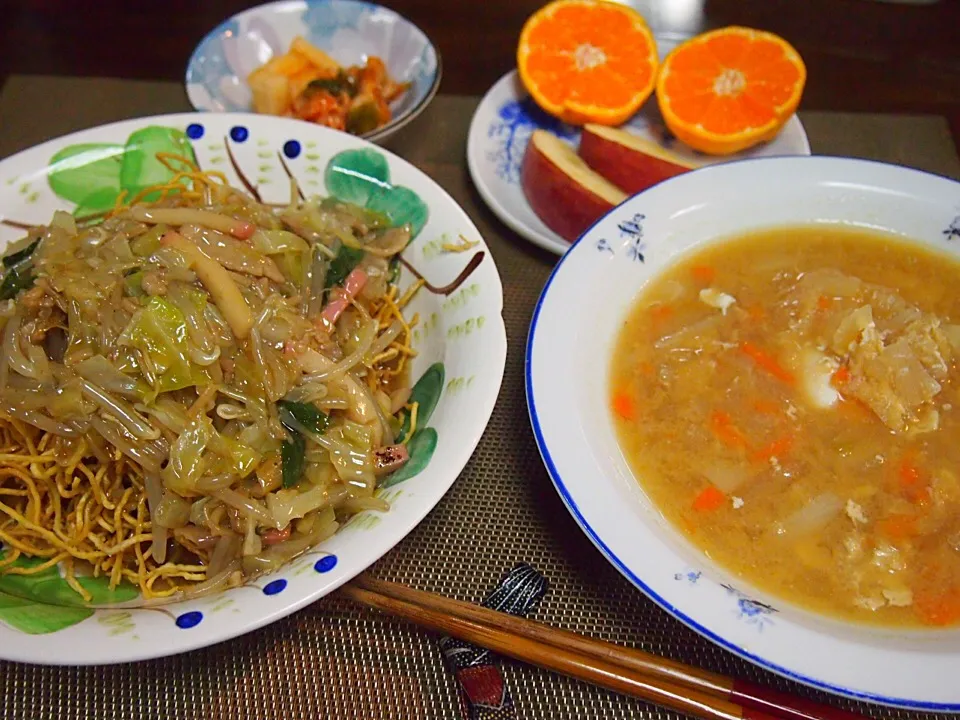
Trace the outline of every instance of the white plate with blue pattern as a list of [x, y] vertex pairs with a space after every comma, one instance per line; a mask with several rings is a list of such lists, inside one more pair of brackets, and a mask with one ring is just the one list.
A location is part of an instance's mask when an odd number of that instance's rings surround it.
[[758, 590], [714, 564], [667, 522], [642, 490], [619, 447], [607, 405], [610, 355], [619, 329], [643, 286], [686, 254], [722, 238], [778, 226], [829, 222], [875, 229], [903, 236], [907, 241], [960, 258], [960, 183], [911, 169], [862, 160], [820, 157], [758, 159], [729, 163], [674, 177], [625, 201], [590, 228], [561, 259], [547, 283], [534, 314], [526, 355], [526, 391], [532, 426], [548, 472], [569, 511], [597, 548], [625, 577], [669, 613], [720, 646], [781, 675], [847, 697], [918, 710], [960, 712], [960, 628], [928, 630], [887, 629], [844, 623], [807, 612]]
[[282, 0], [250, 8], [228, 19], [208, 34], [192, 53], [186, 73], [186, 90], [193, 107], [200, 111], [233, 112], [251, 112], [252, 95], [245, 78], [272, 57], [285, 53], [296, 36], [302, 36], [345, 66], [362, 64], [371, 55], [381, 57], [392, 77], [399, 82], [410, 82], [412, 87], [391, 105], [393, 116], [389, 123], [363, 135], [364, 139], [379, 143], [410, 122], [424, 110], [438, 90], [441, 77], [441, 60], [437, 50], [423, 31], [393, 10], [360, 0]]
[[[383, 479], [377, 493], [391, 505], [387, 513], [364, 512], [354, 516], [332, 537], [275, 572], [212, 596], [156, 607], [145, 607], [136, 588], [124, 584], [111, 591], [105, 578], [81, 578], [94, 601], [87, 605], [67, 586], [56, 566], [31, 575], [0, 574], [0, 659], [45, 664], [81, 665], [126, 662], [170, 655], [220, 642], [273, 622], [326, 595], [368, 567], [410, 532], [446, 493], [470, 457], [490, 417], [500, 388], [506, 353], [501, 281], [492, 257], [474, 224], [456, 202], [424, 173], [398, 157], [352, 135], [289, 119], [243, 113], [190, 113], [129, 120], [78, 132], [18, 153], [0, 162], [0, 249], [23, 236], [25, 227], [48, 223], [56, 209], [83, 215], [109, 210], [121, 198], [147, 184], [169, 182], [175, 173], [156, 159], [158, 151], [185, 156], [204, 170], [223, 172], [230, 183], [274, 204], [289, 201], [291, 176], [308, 196], [329, 196], [377, 210], [414, 227], [414, 237], [402, 254], [404, 265], [398, 281], [402, 294], [421, 276], [428, 282], [412, 299], [407, 317], [420, 316], [413, 330], [414, 359], [411, 376], [435, 405], [409, 441], [410, 461], [396, 474]], [[462, 236], [478, 243], [467, 253], [447, 252], [442, 245]], [[8, 518], [0, 506], [0, 522]]]
[[[470, 174], [481, 196], [494, 213], [510, 228], [534, 244], [562, 256], [572, 245], [545, 225], [529, 205], [520, 186], [520, 169], [530, 135], [537, 129], [548, 130], [575, 146], [579, 141], [579, 129], [563, 123], [548, 115], [537, 106], [523, 88], [515, 69], [503, 77], [487, 92], [474, 115], [469, 131], [467, 157]], [[709, 158], [686, 148], [670, 138], [663, 125], [655, 102], [652, 98], [624, 127], [630, 131], [656, 142], [683, 156], [695, 157], [698, 161], [714, 163], [755, 157], [809, 155], [810, 147], [802, 124], [797, 116], [793, 116], [774, 140], [728, 158]], [[676, 41], [658, 37], [658, 49], [663, 56], [672, 49]]]

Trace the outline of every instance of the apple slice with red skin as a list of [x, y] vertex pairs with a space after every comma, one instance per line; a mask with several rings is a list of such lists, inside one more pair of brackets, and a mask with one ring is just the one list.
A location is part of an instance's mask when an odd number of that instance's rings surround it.
[[626, 199], [627, 195], [611, 183], [590, 169], [571, 147], [554, 135], [546, 131], [536, 129], [529, 140], [521, 168], [521, 186], [525, 196], [534, 211], [549, 228], [568, 241], [573, 242], [598, 219]]
[[628, 194], [640, 192], [668, 178], [696, 168], [701, 165], [679, 156], [656, 143], [626, 130], [593, 124], [588, 124], [583, 127], [578, 153], [588, 166]]

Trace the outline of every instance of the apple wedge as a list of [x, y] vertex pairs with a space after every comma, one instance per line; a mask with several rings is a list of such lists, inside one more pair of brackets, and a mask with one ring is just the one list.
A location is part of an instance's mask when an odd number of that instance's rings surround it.
[[532, 134], [525, 153], [521, 169], [521, 187], [533, 210], [548, 227], [568, 241], [573, 242], [598, 219], [625, 199], [627, 195], [587, 166], [571, 147], [547, 131], [537, 130]]
[[578, 153], [588, 166], [628, 194], [642, 191], [668, 178], [699, 167], [700, 163], [694, 163], [673, 153], [654, 142], [625, 130], [592, 124], [583, 127]]

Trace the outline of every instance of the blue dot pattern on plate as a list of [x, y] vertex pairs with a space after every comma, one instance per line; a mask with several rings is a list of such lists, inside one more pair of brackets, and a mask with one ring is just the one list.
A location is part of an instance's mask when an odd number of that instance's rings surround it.
[[319, 573], [326, 573], [332, 570], [337, 565], [337, 557], [334, 555], [329, 555], [322, 558], [314, 564], [314, 569]]
[[283, 152], [286, 157], [293, 159], [299, 156], [301, 152], [301, 146], [299, 142], [295, 140], [288, 140], [283, 147]]
[[249, 132], [246, 127], [238, 125], [231, 128], [230, 133], [231, 139], [238, 143], [246, 141], [249, 136]]
[[186, 131], [187, 136], [191, 139], [196, 140], [202, 138], [204, 134], [204, 127], [200, 124], [196, 123], [192, 123], [187, 126]]
[[283, 579], [278, 579], [270, 582], [263, 589], [263, 594], [270, 596], [275, 595], [283, 591], [287, 585], [287, 580]]
[[182, 629], [189, 629], [195, 627], [202, 621], [203, 617], [202, 613], [198, 611], [189, 611], [178, 616], [175, 621], [177, 626]]

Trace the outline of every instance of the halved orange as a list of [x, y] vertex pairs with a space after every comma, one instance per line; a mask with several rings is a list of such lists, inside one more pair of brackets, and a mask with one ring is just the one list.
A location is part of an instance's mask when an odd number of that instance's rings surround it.
[[806, 68], [798, 52], [784, 39], [771, 33], [743, 27], [731, 26], [702, 34], [678, 46], [665, 59], [657, 81], [657, 99], [666, 125], [678, 139], [697, 150], [714, 155], [726, 155], [735, 153], [775, 137], [798, 107], [806, 79]]
[[518, 72], [524, 87], [545, 111], [571, 124], [581, 125], [589, 122], [606, 125], [619, 125], [634, 115], [653, 91], [659, 62], [655, 40], [643, 17], [630, 7], [600, 0], [554, 0], [532, 15], [522, 28], [517, 53]]

